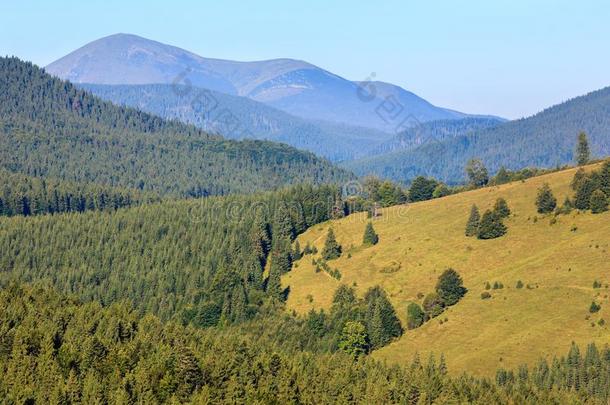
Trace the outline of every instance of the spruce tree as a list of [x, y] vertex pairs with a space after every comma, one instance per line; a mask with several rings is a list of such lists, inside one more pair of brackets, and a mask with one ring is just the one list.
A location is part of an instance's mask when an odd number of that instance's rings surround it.
[[494, 184], [499, 185], [507, 183], [510, 181], [510, 175], [507, 170], [504, 166], [501, 166], [501, 167], [496, 174], [494, 178]]
[[483, 215], [480, 224], [477, 237], [480, 239], [492, 239], [500, 237], [504, 235], [507, 231], [506, 227], [502, 222], [501, 218], [498, 217], [497, 214], [489, 210], [487, 210]]
[[332, 260], [340, 257], [342, 252], [342, 248], [336, 240], [333, 229], [329, 228], [326, 239], [324, 247], [322, 253], [322, 258], [325, 260]]
[[593, 192], [590, 199], [590, 206], [592, 213], [596, 214], [604, 212], [608, 210], [608, 198], [604, 192], [598, 189]]
[[495, 203], [494, 207], [494, 211], [499, 218], [505, 218], [509, 217], [511, 212], [505, 199], [503, 198], [498, 198]]
[[536, 200], [537, 212], [543, 214], [553, 212], [557, 205], [557, 201], [555, 197], [552, 192], [548, 183], [544, 183], [542, 187], [538, 191]]
[[366, 226], [363, 238], [363, 244], [366, 245], [374, 245], [378, 243], [379, 239], [379, 238], [373, 227], [373, 226], [372, 222], [368, 222]]
[[468, 237], [477, 235], [480, 222], [480, 214], [477, 206], [473, 204], [471, 208], [470, 216], [466, 225], [465, 234]]
[[398, 337], [402, 334], [402, 327], [393, 307], [389, 301], [385, 292], [377, 286], [369, 289], [365, 295], [366, 311], [366, 317], [367, 331], [372, 349], [378, 348], [383, 346], [390, 342], [393, 338]]
[[586, 133], [581, 132], [578, 137], [578, 143], [577, 147], [576, 156], [577, 164], [580, 166], [586, 165], [590, 160], [590, 150]]
[[587, 176], [578, 183], [575, 196], [574, 203], [576, 209], [583, 210], [589, 210], [590, 206], [591, 197], [593, 193], [597, 188], [594, 180], [588, 176]]

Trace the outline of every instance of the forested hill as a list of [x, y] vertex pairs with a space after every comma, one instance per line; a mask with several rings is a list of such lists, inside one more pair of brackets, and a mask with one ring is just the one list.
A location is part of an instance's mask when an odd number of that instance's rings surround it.
[[444, 142], [432, 142], [413, 150], [399, 151], [347, 163], [345, 167], [353, 169], [358, 175], [372, 173], [396, 180], [407, 182], [419, 175], [428, 175], [450, 182], [460, 182], [465, 178], [464, 166], [471, 157], [479, 157], [493, 173], [502, 166], [511, 169], [519, 169], [525, 167], [553, 167], [573, 162], [577, 134], [583, 130], [588, 134], [594, 158], [610, 155], [610, 87], [574, 99], [547, 109], [531, 117], [506, 123], [490, 128], [480, 130], [468, 135], [459, 136]]
[[15, 58], [0, 58], [0, 165], [7, 170], [35, 176], [132, 188], [166, 194], [195, 196], [271, 189], [284, 184], [307, 182], [317, 183], [340, 182], [350, 178], [351, 174], [310, 153], [303, 152], [286, 145], [260, 141], [233, 141], [210, 135], [195, 127], [164, 119], [130, 108], [115, 106], [48, 74], [34, 65]]
[[136, 108], [169, 119], [176, 119], [188, 124], [192, 124], [208, 132], [221, 134], [229, 139], [261, 139], [285, 143], [301, 149], [305, 149], [334, 161], [347, 160], [363, 156], [365, 151], [385, 140], [392, 138], [390, 134], [372, 129], [341, 124], [303, 119], [249, 98], [236, 96], [192, 86], [166, 84], [120, 85], [77, 84], [77, 87], [87, 90], [107, 101]]

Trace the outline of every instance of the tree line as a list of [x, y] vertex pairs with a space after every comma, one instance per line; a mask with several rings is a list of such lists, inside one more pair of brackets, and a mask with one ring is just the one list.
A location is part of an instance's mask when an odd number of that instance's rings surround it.
[[87, 184], [32, 177], [10, 172], [0, 169], [0, 216], [53, 214], [68, 212], [83, 212], [87, 210], [114, 210], [125, 207], [158, 201], [159, 197], [151, 193], [144, 193], [137, 190], [125, 189]]

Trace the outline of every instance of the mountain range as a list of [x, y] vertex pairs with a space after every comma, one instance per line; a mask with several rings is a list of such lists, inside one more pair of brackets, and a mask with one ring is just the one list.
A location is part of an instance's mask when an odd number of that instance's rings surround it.
[[395, 132], [414, 121], [423, 122], [441, 119], [465, 118], [467, 114], [438, 107], [415, 95], [397, 86], [381, 82], [353, 82], [307, 62], [291, 59], [278, 59], [250, 62], [240, 62], [202, 57], [185, 50], [130, 34], [116, 34], [91, 42], [47, 66], [47, 72], [75, 83], [104, 84], [108, 85], [185, 84], [235, 96], [245, 97], [268, 105], [305, 119], [321, 120], [369, 128], [387, 132]]

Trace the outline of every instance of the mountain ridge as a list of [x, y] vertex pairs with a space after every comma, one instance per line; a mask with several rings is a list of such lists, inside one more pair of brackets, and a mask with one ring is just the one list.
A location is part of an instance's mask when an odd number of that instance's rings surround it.
[[394, 90], [400, 89], [404, 116], [399, 119], [393, 116], [391, 122], [380, 114], [380, 106], [386, 100], [375, 96], [365, 101], [358, 96], [359, 84], [307, 62], [295, 59], [284, 58], [249, 62], [240, 62], [202, 57], [186, 50], [130, 34], [115, 34], [89, 43], [50, 64], [46, 68], [47, 72], [75, 83], [110, 84], [167, 84], [186, 79], [194, 86], [253, 99], [302, 118], [335, 122], [371, 128], [387, 132], [394, 132], [403, 119], [413, 114], [419, 121], [426, 121], [467, 116], [466, 114], [437, 107], [397, 86]]

